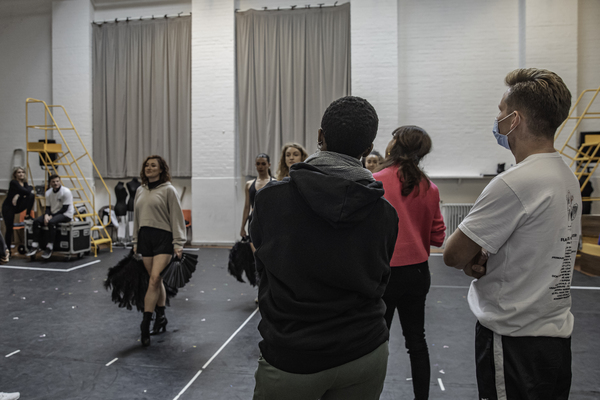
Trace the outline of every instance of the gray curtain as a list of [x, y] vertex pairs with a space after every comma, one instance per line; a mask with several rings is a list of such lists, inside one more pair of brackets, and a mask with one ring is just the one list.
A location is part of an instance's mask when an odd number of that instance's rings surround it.
[[102, 176], [110, 178], [138, 177], [145, 157], [156, 154], [166, 159], [173, 177], [191, 177], [191, 17], [161, 18], [153, 20], [133, 20], [128, 22], [108, 23], [93, 26], [93, 148], [94, 160]]
[[252, 10], [236, 13], [236, 57], [238, 128], [242, 175], [256, 175], [254, 161], [257, 154], [265, 152], [271, 156], [272, 168], [276, 167], [282, 145], [287, 142], [296, 142], [305, 146], [310, 154], [316, 150], [317, 134], [323, 112], [333, 100], [350, 94], [350, 3], [333, 7], [278, 11], [260, 11]]

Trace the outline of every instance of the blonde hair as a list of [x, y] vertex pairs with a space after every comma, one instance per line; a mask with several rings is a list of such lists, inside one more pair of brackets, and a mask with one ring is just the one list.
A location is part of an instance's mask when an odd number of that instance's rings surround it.
[[527, 68], [529, 69], [517, 69], [506, 75], [505, 82], [509, 89], [505, 101], [510, 111], [521, 111], [527, 118], [527, 126], [532, 134], [552, 138], [557, 129], [567, 117], [571, 106], [571, 93], [562, 79], [555, 73], [545, 69]]
[[282, 148], [278, 167], [276, 179], [279, 181], [288, 176], [289, 176], [289, 168], [286, 163], [285, 158], [285, 154], [288, 148], [293, 147], [300, 151], [301, 155], [301, 163], [308, 157], [308, 154], [304, 147], [297, 143], [286, 143]]
[[25, 168], [20, 166], [14, 168], [12, 174], [12, 179], [18, 181], [16, 175], [19, 170], [23, 170], [24, 174], [25, 172], [25, 177], [24, 182], [27, 183], [27, 172]]

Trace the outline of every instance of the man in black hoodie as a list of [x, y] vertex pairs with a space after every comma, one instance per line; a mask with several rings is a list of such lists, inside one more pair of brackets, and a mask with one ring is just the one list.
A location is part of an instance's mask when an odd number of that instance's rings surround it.
[[268, 185], [257, 193], [250, 234], [256, 249], [256, 266], [260, 276], [259, 303], [262, 319], [258, 327], [263, 339], [259, 344], [261, 355], [257, 371], [254, 399], [361, 399], [378, 399], [382, 390], [387, 367], [389, 333], [384, 320], [385, 305], [381, 299], [390, 275], [389, 262], [394, 250], [398, 227], [398, 218], [394, 209], [383, 197], [384, 192], [381, 182], [376, 182], [369, 171], [363, 168], [359, 158], [370, 154], [377, 131], [378, 118], [374, 108], [364, 99], [349, 96], [334, 101], [325, 111], [318, 134], [319, 151], [302, 163], [294, 164], [290, 170], [290, 177]]

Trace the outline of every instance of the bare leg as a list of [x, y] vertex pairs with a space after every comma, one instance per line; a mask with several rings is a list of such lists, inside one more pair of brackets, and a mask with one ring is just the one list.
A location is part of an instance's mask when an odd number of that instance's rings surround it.
[[164, 285], [161, 278], [160, 291], [156, 306], [165, 307], [166, 303], [166, 291]]
[[153, 257], [143, 257], [144, 264], [149, 273], [150, 277], [148, 290], [145, 297], [145, 306], [144, 308], [145, 312], [153, 312], [161, 295], [164, 295], [163, 304], [166, 300], [166, 296], [164, 294], [164, 287], [160, 274], [169, 263], [172, 256], [171, 254], [160, 254]]

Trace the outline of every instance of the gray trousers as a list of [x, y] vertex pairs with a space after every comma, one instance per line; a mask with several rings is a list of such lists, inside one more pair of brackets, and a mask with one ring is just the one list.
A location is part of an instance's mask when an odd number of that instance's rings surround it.
[[379, 400], [382, 391], [387, 370], [388, 352], [388, 342], [385, 342], [374, 351], [358, 359], [336, 367], [312, 374], [295, 374], [282, 371], [270, 365], [267, 361], [260, 357], [255, 375], [256, 384], [254, 392], [253, 400], [318, 400]]

